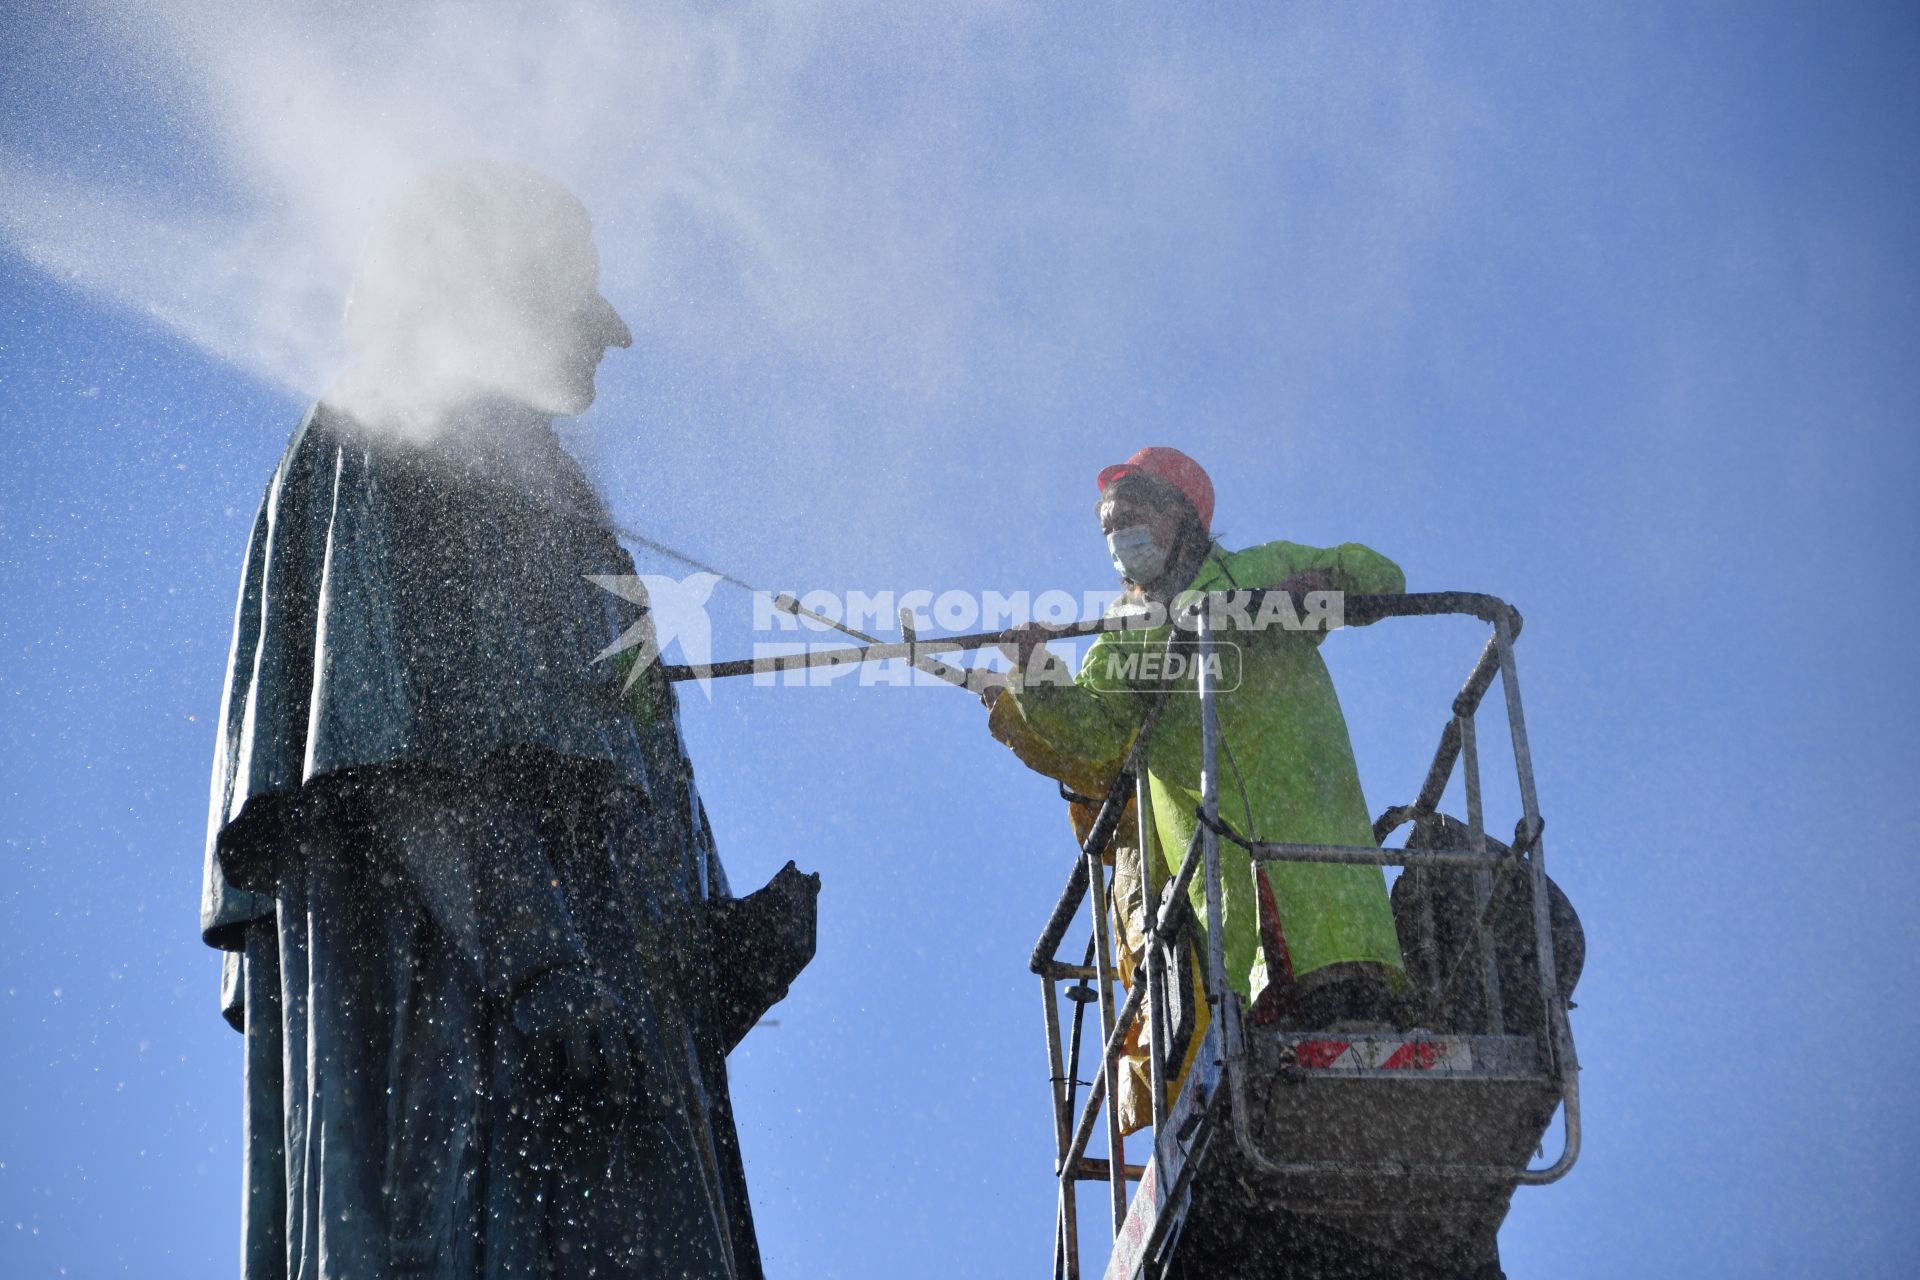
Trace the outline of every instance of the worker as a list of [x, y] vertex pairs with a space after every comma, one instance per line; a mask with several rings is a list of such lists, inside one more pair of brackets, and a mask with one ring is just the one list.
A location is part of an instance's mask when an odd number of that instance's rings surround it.
[[[1017, 631], [1007, 683], [985, 691], [990, 731], [1029, 765], [1083, 793], [1118, 774], [1153, 699], [1164, 703], [1147, 748], [1156, 880], [1176, 874], [1194, 831], [1200, 796], [1200, 714], [1191, 674], [1156, 681], [1153, 665], [1123, 659], [1163, 651], [1171, 624], [1102, 631], [1073, 680], [1046, 678], [1045, 630], [1031, 624]], [[1279, 862], [1257, 869], [1243, 846], [1220, 841], [1226, 983], [1252, 1007], [1253, 1019], [1316, 1029], [1393, 1026], [1405, 978], [1383, 872], [1371, 866]], [[1219, 648], [1238, 647], [1239, 683], [1215, 699], [1222, 736], [1220, 818], [1236, 834], [1253, 841], [1373, 846], [1371, 823], [1339, 702], [1319, 650], [1325, 627], [1275, 625], [1221, 631]], [[1182, 593], [1278, 588], [1291, 594], [1299, 608], [1259, 614], [1315, 622], [1315, 593], [1388, 594], [1404, 591], [1404, 575], [1390, 560], [1356, 543], [1323, 550], [1281, 540], [1229, 553], [1211, 537], [1214, 489], [1202, 466], [1177, 449], [1154, 445], [1099, 473], [1097, 518], [1123, 585], [1114, 610], [1172, 609]], [[1189, 895], [1205, 930], [1205, 877], [1194, 877]]]

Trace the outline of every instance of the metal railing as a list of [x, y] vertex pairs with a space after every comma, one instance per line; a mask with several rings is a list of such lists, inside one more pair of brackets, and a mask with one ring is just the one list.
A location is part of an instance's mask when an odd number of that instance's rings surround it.
[[[1423, 784], [1413, 803], [1390, 809], [1375, 823], [1373, 847], [1268, 842], [1243, 837], [1221, 821], [1219, 809], [1220, 726], [1211, 660], [1221, 596], [1261, 599], [1266, 592], [1217, 593], [1192, 605], [1182, 620], [1195, 646], [1201, 736], [1201, 803], [1192, 837], [1170, 884], [1157, 884], [1145, 758], [1156, 721], [1172, 692], [1157, 693], [1080, 850], [1029, 963], [1043, 983], [1055, 1134], [1057, 1197], [1054, 1274], [1066, 1280], [1079, 1276], [1077, 1183], [1106, 1180], [1116, 1240], [1127, 1214], [1127, 1184], [1144, 1176], [1147, 1166], [1127, 1164], [1118, 1108], [1120, 1058], [1135, 1022], [1146, 1009], [1154, 1162], [1161, 1162], [1171, 1073], [1168, 1050], [1169, 973], [1193, 928], [1188, 892], [1195, 874], [1205, 875], [1205, 983], [1210, 1014], [1209, 1043], [1218, 1045], [1236, 1146], [1254, 1168], [1278, 1177], [1338, 1173], [1490, 1179], [1537, 1185], [1563, 1177], [1579, 1156], [1578, 1062], [1555, 969], [1540, 815], [1512, 648], [1522, 623], [1517, 611], [1494, 597], [1470, 592], [1345, 597], [1345, 624], [1415, 616], [1472, 616], [1489, 623], [1493, 631], [1458, 696]], [[1531, 883], [1533, 947], [1545, 1025], [1537, 1029], [1546, 1073], [1559, 1094], [1565, 1139], [1559, 1159], [1542, 1169], [1456, 1164], [1353, 1163], [1280, 1159], [1262, 1150], [1251, 1129], [1246, 1035], [1225, 971], [1220, 852], [1222, 838], [1243, 846], [1255, 863], [1300, 862], [1434, 868], [1472, 873], [1475, 912], [1471, 935], [1429, 996], [1429, 1011], [1442, 1010], [1469, 963], [1478, 963], [1494, 1033], [1503, 1033], [1498, 972], [1487, 932], [1496, 906], [1516, 876]], [[1117, 1004], [1104, 860], [1130, 797], [1134, 800], [1147, 913], [1141, 977]], [[1485, 829], [1475, 717], [1496, 677], [1502, 684], [1522, 812], [1511, 848], [1489, 853]], [[1390, 849], [1377, 846], [1399, 826], [1434, 816], [1458, 764], [1467, 806], [1467, 849]], [[1077, 1106], [1081, 1034], [1090, 981], [1100, 1016], [1100, 1055], [1084, 1106]], [[1072, 965], [1057, 954], [1083, 901], [1089, 905], [1093, 925], [1086, 960]], [[1063, 1054], [1059, 998], [1063, 982], [1076, 1004], [1069, 1044]], [[1089, 1158], [1085, 1152], [1104, 1112], [1108, 1158]], [[1167, 1187], [1168, 1170], [1155, 1168], [1159, 1187]]]

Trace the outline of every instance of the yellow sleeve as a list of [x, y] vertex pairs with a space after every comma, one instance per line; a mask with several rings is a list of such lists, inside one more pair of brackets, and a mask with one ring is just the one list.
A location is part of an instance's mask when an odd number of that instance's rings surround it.
[[1029, 679], [1016, 672], [989, 719], [989, 731], [1033, 770], [1066, 783], [1073, 791], [1092, 796], [1101, 795], [1124, 760], [1142, 721], [1142, 710], [1137, 693], [1126, 687], [1108, 687], [1091, 678], [1090, 673], [1105, 669], [1105, 659], [1129, 632], [1103, 632], [1093, 643], [1076, 679]]

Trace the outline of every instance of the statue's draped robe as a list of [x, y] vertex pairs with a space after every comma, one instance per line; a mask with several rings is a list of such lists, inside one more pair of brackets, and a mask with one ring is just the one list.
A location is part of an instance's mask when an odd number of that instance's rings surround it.
[[[669, 686], [649, 676], [625, 693], [616, 664], [598, 658], [641, 614], [584, 575], [633, 573], [596, 497], [544, 422], [468, 429], [427, 447], [377, 438], [322, 404], [307, 416], [274, 474], [248, 543], [214, 767], [202, 913], [205, 940], [224, 951], [223, 1010], [246, 1039], [245, 1277], [758, 1276], [760, 1269], [727, 1091], [724, 1055], [805, 960], [728, 985], [754, 958], [725, 924], [755, 899], [732, 901], [691, 779]], [[623, 999], [628, 1031], [645, 1058], [644, 1088], [629, 1100], [583, 1094], [512, 1022], [513, 1001], [546, 971], [586, 964]]]

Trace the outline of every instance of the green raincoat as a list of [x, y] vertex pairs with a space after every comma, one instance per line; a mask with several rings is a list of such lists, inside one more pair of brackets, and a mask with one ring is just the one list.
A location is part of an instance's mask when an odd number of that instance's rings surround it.
[[[1317, 649], [1326, 632], [1272, 625], [1260, 630], [1221, 629], [1218, 642], [1239, 646], [1239, 686], [1220, 693], [1217, 703], [1223, 742], [1220, 818], [1235, 830], [1257, 840], [1372, 846], [1371, 820], [1333, 683]], [[1169, 632], [1165, 629], [1102, 632], [1072, 683], [1022, 679], [1018, 674], [995, 708], [990, 727], [1031, 767], [1077, 786], [1117, 772], [1139, 728], [1152, 689], [1172, 690], [1147, 750], [1158, 863], [1173, 875], [1193, 833], [1200, 799], [1200, 717], [1193, 681], [1148, 684], [1136, 665], [1130, 679], [1124, 657], [1161, 652]], [[1222, 841], [1224, 948], [1229, 984], [1249, 1000], [1267, 986], [1269, 961], [1289, 963], [1295, 978], [1339, 962], [1373, 961], [1398, 971], [1402, 963], [1382, 870], [1369, 866], [1271, 863], [1266, 870], [1287, 955], [1268, 957], [1259, 944], [1258, 889], [1251, 860], [1244, 848]], [[1346, 594], [1392, 594], [1404, 591], [1404, 576], [1394, 563], [1358, 543], [1322, 549], [1279, 541], [1228, 554], [1216, 546], [1189, 588], [1198, 592], [1269, 587], [1300, 571], [1321, 570]], [[1205, 927], [1205, 880], [1195, 877], [1190, 897]], [[1223, 673], [1231, 684], [1234, 660], [1227, 657]]]

